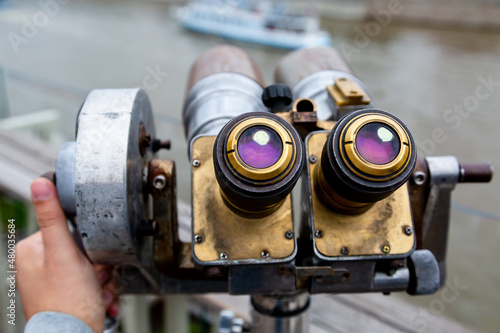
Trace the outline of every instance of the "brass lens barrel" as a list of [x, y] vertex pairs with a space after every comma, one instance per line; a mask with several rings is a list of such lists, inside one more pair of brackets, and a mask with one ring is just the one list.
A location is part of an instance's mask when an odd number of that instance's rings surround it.
[[214, 144], [214, 164], [216, 177], [221, 189], [221, 194], [228, 207], [240, 215], [257, 218], [269, 215], [277, 209], [285, 198], [292, 190], [301, 174], [303, 166], [303, 149], [299, 135], [291, 125], [280, 117], [268, 112], [252, 112], [234, 118], [221, 130]]
[[322, 152], [321, 165], [315, 175], [315, 191], [323, 202], [339, 213], [352, 214], [359, 213], [369, 208], [371, 204], [387, 197], [404, 184], [411, 175], [416, 163], [416, 151], [414, 141], [408, 128], [395, 116], [387, 112], [376, 109], [366, 109], [350, 113], [336, 124], [329, 135]]

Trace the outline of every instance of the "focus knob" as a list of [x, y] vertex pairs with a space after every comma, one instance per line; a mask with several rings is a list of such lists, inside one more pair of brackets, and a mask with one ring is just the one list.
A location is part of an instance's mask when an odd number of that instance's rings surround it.
[[263, 92], [262, 96], [262, 100], [265, 106], [269, 108], [272, 113], [288, 111], [288, 108], [291, 103], [293, 99], [293, 95], [290, 87], [284, 84], [273, 84], [266, 87]]

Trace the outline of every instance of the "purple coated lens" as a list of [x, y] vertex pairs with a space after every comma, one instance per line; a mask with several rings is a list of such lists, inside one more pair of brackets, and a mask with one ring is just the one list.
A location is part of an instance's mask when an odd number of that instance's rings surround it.
[[241, 135], [238, 141], [238, 153], [242, 160], [248, 165], [255, 168], [266, 168], [271, 166], [277, 162], [282, 154], [283, 148], [281, 140], [278, 134], [273, 130], [265, 126], [254, 126], [245, 130]]
[[381, 165], [389, 163], [398, 155], [400, 148], [400, 142], [399, 138], [393, 129], [385, 124], [377, 123], [371, 123], [362, 127], [358, 132], [355, 140], [356, 148], [363, 158], [369, 162]]

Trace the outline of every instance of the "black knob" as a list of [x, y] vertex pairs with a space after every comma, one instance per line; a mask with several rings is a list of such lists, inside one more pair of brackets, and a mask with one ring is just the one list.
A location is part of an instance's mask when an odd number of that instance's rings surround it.
[[265, 106], [269, 108], [272, 113], [288, 111], [288, 107], [291, 103], [293, 99], [293, 95], [290, 87], [284, 84], [273, 84], [266, 87], [263, 92], [262, 96], [262, 100]]

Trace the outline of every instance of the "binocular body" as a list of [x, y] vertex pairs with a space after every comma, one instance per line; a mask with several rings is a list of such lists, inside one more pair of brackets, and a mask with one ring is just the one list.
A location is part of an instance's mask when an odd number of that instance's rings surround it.
[[285, 56], [276, 68], [276, 84], [265, 87], [259, 70], [244, 52], [235, 47], [219, 46], [202, 54], [192, 67], [183, 112], [184, 125], [191, 163], [192, 182], [191, 243], [179, 241], [174, 161], [156, 158], [155, 152], [166, 145], [156, 137], [149, 100], [142, 90], [94, 90], [87, 98], [79, 114], [76, 141], [63, 145], [56, 166], [57, 186], [65, 212], [76, 221], [75, 229], [89, 258], [96, 263], [119, 265], [127, 274], [137, 277], [127, 288], [128, 292], [192, 293], [217, 292], [254, 295], [254, 306], [262, 310], [264, 295], [287, 296], [307, 293], [379, 292], [406, 291], [411, 294], [433, 294], [444, 281], [450, 190], [463, 178], [489, 182], [493, 171], [486, 165], [463, 168], [453, 157], [417, 159], [415, 143], [407, 126], [394, 114], [376, 108], [366, 86], [355, 76], [337, 53], [331, 48], [302, 49]]

